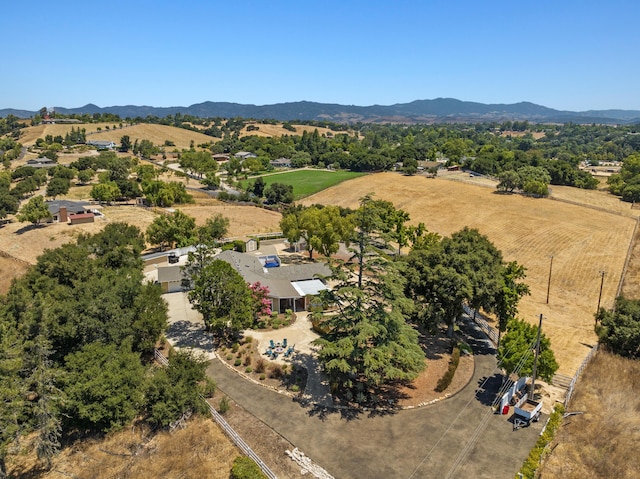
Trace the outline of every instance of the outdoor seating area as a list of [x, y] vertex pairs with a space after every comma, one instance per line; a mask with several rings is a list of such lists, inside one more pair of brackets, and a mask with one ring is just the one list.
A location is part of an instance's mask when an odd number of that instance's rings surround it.
[[281, 355], [285, 358], [290, 358], [295, 351], [295, 345], [288, 345], [286, 337], [280, 342], [274, 342], [274, 339], [269, 340], [269, 348], [263, 353], [271, 359], [277, 359]]

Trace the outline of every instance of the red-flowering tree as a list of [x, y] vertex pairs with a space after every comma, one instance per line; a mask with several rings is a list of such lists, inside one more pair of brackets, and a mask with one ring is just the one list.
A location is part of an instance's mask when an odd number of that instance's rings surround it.
[[268, 297], [269, 291], [268, 286], [262, 286], [260, 282], [256, 282], [248, 285], [250, 290], [251, 290], [253, 299], [254, 300], [256, 316], [266, 315], [270, 315], [272, 311], [272, 300]]

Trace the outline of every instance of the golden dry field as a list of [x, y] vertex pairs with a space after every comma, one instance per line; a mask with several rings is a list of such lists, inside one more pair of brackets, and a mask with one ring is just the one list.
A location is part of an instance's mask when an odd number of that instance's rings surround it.
[[[81, 123], [77, 124], [43, 124], [27, 127], [21, 130], [21, 135], [18, 141], [25, 146], [29, 146], [35, 143], [38, 138], [43, 138], [47, 135], [58, 136], [58, 135], [63, 137], [70, 132], [72, 128], [76, 129], [80, 128], [84, 128], [87, 133], [96, 132], [98, 128], [105, 129], [108, 125], [111, 129], [114, 124], [112, 123]], [[118, 129], [117, 131], [122, 131]]]
[[[46, 249], [52, 249], [74, 240], [82, 233], [92, 234], [98, 232], [109, 222], [125, 222], [136, 226], [144, 232], [157, 214], [151, 209], [141, 208], [133, 206], [106, 206], [101, 209], [105, 218], [97, 218], [94, 223], [73, 225], [57, 223], [36, 227], [26, 223], [13, 222], [0, 228], [0, 251], [20, 260], [34, 264], [37, 257]], [[279, 231], [280, 214], [272, 211], [251, 206], [230, 205], [207, 197], [198, 201], [197, 205], [178, 205], [174, 207], [195, 218], [198, 225], [204, 224], [206, 219], [220, 213], [230, 220], [229, 237], [235, 237], [258, 233]]]
[[544, 460], [538, 477], [545, 478], [581, 479], [636, 478], [640, 469], [640, 457], [637, 453], [637, 446], [640, 436], [640, 361], [627, 359], [599, 350], [595, 357], [589, 364], [579, 380], [568, 411], [582, 413], [565, 418], [549, 449], [552, 453]]
[[247, 126], [244, 127], [240, 133], [241, 137], [247, 136], [276, 137], [287, 135], [291, 136], [294, 135], [301, 136], [305, 130], [308, 133], [313, 133], [313, 131], [317, 129], [320, 136], [329, 134], [333, 135], [346, 132], [336, 132], [328, 128], [312, 126], [313, 125], [291, 125], [297, 130], [294, 132], [287, 130], [280, 124], [272, 125], [274, 124], [251, 123], [251, 125], [260, 128], [257, 130], [247, 131]]
[[[41, 125], [25, 128], [19, 140], [25, 146], [33, 145], [38, 138], [44, 138], [47, 134], [63, 136], [74, 128], [85, 128], [87, 133], [96, 132], [86, 138], [94, 140], [109, 140], [119, 144], [121, 136], [128, 135], [133, 143], [136, 139], [141, 140], [146, 139], [161, 147], [167, 140], [175, 142], [175, 147], [167, 147], [170, 151], [174, 148], [180, 150], [189, 148], [192, 139], [195, 145], [218, 141], [216, 138], [192, 131], [165, 125], [147, 124], [140, 124], [113, 129], [114, 123], [88, 123], [86, 124], [53, 124]], [[102, 128], [102, 132], [97, 132], [98, 127]], [[106, 130], [107, 125], [110, 129]]]
[[81, 479], [136, 478], [147, 477], [165, 478], [170, 477], [191, 478], [195, 479], [206, 478], [228, 479], [234, 458], [241, 455], [224, 433], [210, 418], [192, 418], [185, 429], [178, 429], [172, 433], [164, 432], [147, 436], [150, 432], [143, 427], [134, 427], [109, 435], [104, 439], [92, 439], [80, 441], [61, 450], [60, 454], [53, 459], [53, 468], [49, 471], [40, 471], [34, 454], [9, 456], [8, 469], [10, 477], [38, 477], [48, 479], [66, 479], [70, 477]]
[[[521, 301], [520, 316], [535, 324], [540, 314], [544, 314], [543, 330], [550, 339], [560, 366], [559, 373], [572, 375], [596, 341], [593, 330], [602, 270], [606, 271], [602, 300], [602, 306], [610, 307], [613, 303], [636, 222], [634, 218], [607, 211], [611, 197], [598, 195], [589, 202], [592, 208], [549, 199], [537, 199], [516, 195], [495, 194], [495, 189], [439, 178], [431, 179], [420, 176], [407, 177], [396, 173], [381, 173], [366, 176], [344, 183], [307, 198], [302, 202], [307, 205], [318, 203], [357, 207], [359, 199], [368, 193], [375, 193], [375, 198], [392, 201], [395, 206], [409, 212], [412, 223], [424, 222], [429, 230], [446, 236], [467, 226], [477, 229], [502, 250], [505, 260], [516, 260], [527, 268], [527, 278], [532, 294]], [[549, 305], [546, 296], [552, 255], [553, 263]]]

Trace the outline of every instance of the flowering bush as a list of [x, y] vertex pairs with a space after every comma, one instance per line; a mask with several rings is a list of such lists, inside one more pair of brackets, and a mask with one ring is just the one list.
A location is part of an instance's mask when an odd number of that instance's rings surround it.
[[271, 315], [272, 312], [271, 308], [272, 304], [272, 300], [268, 297], [269, 291], [268, 287], [262, 286], [260, 282], [256, 282], [249, 285], [253, 298], [255, 305], [256, 316]]

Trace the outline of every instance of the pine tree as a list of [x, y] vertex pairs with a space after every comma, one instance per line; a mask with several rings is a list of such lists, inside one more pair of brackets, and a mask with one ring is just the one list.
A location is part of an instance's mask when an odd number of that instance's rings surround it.
[[33, 416], [36, 422], [35, 426], [37, 434], [35, 441], [35, 447], [38, 459], [45, 464], [46, 468], [51, 469], [52, 459], [59, 449], [62, 426], [58, 410], [58, 406], [62, 394], [55, 384], [55, 371], [50, 357], [52, 353], [49, 341], [42, 335], [38, 335], [35, 340], [31, 357], [35, 363], [31, 376], [32, 391], [37, 396], [33, 408]]
[[398, 264], [390, 262], [374, 252], [372, 241], [377, 221], [370, 204], [370, 197], [365, 197], [361, 202], [361, 207], [354, 217], [358, 227], [358, 244], [353, 250], [358, 262], [341, 264], [335, 271], [333, 277], [338, 283], [332, 290], [323, 292], [322, 297], [325, 302], [334, 305], [338, 312], [325, 314], [321, 320], [321, 327], [328, 332], [316, 341], [320, 347], [319, 358], [329, 377], [333, 391], [343, 393], [347, 399], [362, 403], [370, 400], [385, 387], [414, 380], [424, 367], [425, 356], [418, 342], [418, 332], [404, 320], [412, 311], [412, 302], [404, 296], [404, 279], [398, 270]]
[[23, 365], [24, 354], [22, 345], [14, 331], [10, 329], [8, 324], [0, 324], [0, 479], [4, 479], [6, 475], [6, 457], [19, 437], [21, 430], [20, 419], [24, 413], [24, 388], [20, 375]]

